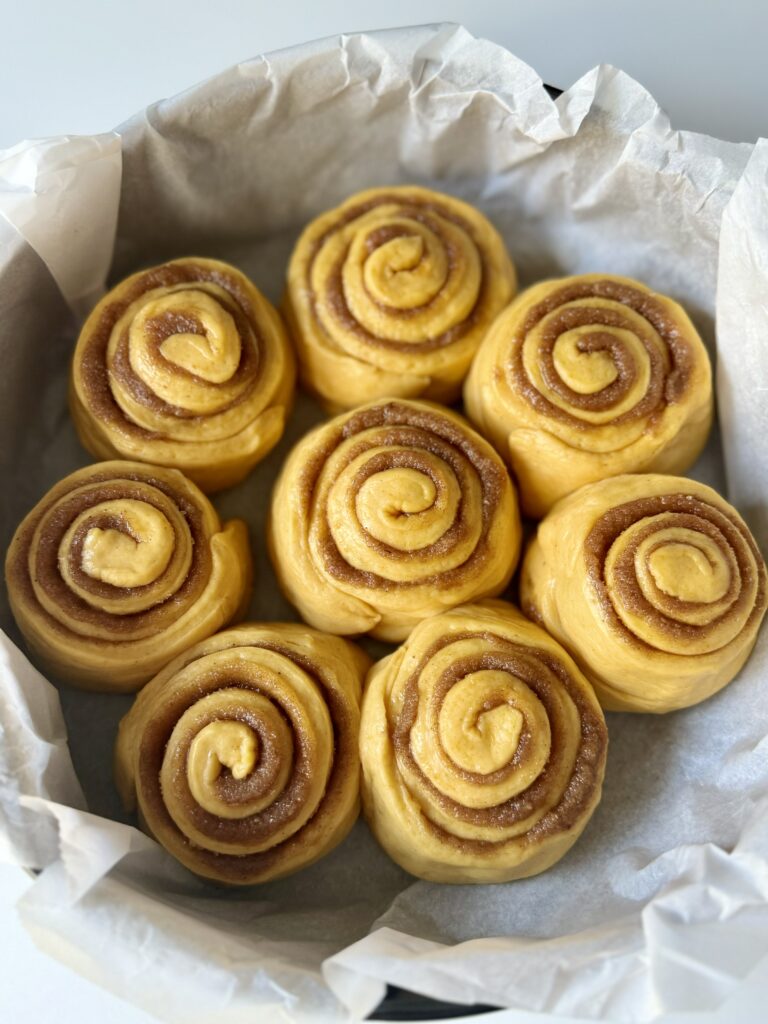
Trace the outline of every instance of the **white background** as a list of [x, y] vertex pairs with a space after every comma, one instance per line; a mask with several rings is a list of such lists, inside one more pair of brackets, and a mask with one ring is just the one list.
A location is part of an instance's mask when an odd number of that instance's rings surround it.
[[549, 84], [565, 87], [597, 63], [613, 63], [640, 80], [671, 115], [674, 127], [701, 131], [740, 142], [768, 134], [768, 4], [763, 0], [429, 0], [139, 0], [123, 3], [109, 0], [0, 0], [2, 56], [0, 71], [0, 148], [26, 137], [108, 130], [152, 101], [171, 95], [234, 63], [264, 52], [315, 38], [345, 32], [439, 21], [460, 21], [475, 34], [501, 43], [536, 69]]
[[[643, 83], [669, 113], [674, 127], [703, 132], [739, 142], [768, 134], [768, 2], [762, 0], [494, 0], [281, 0], [136, 0], [126, 3], [101, 0], [36, 0], [35, 4], [0, 0], [2, 55], [0, 71], [0, 148], [25, 138], [107, 131], [147, 104], [173, 94], [234, 63], [271, 50], [323, 36], [353, 31], [440, 21], [460, 21], [475, 34], [499, 42], [533, 66], [548, 83], [565, 88], [597, 63], [616, 64]], [[38, 953], [15, 919], [13, 904], [28, 883], [20, 870], [0, 866], [0, 1021], [34, 1024], [52, 1019], [58, 1024], [92, 1024], [107, 1018], [111, 1024], [140, 1024], [152, 1018], [123, 1004]], [[669, 1024], [758, 1024], [768, 1018], [768, 964], [764, 966], [717, 1015], [668, 1017]], [[512, 1012], [478, 1019], [490, 1024], [534, 1023], [534, 1016]]]

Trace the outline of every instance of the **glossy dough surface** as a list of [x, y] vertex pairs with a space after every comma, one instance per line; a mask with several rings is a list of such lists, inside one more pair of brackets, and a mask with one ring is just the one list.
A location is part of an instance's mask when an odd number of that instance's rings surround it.
[[226, 263], [200, 258], [176, 260], [130, 276], [110, 291], [94, 308], [80, 333], [71, 371], [70, 406], [80, 441], [95, 457], [137, 459], [182, 470], [206, 492], [237, 484], [279, 441], [292, 400], [295, 374], [294, 361], [279, 314], [244, 274]]
[[295, 624], [248, 624], [219, 633], [182, 654], [147, 685], [121, 723], [116, 748], [116, 779], [127, 808], [137, 807], [143, 826], [182, 864], [203, 877], [231, 884], [251, 884], [285, 876], [317, 860], [345, 838], [359, 812], [359, 761], [357, 749], [361, 682], [370, 660], [349, 642]]
[[450, 196], [413, 186], [373, 189], [357, 194], [309, 224], [299, 239], [289, 264], [285, 311], [298, 351], [302, 382], [336, 411], [384, 397], [420, 397], [448, 403], [455, 400], [479, 342], [497, 313], [509, 302], [516, 290], [516, 274], [502, 240], [488, 220], [475, 208]]
[[735, 677], [752, 650], [766, 607], [766, 568], [755, 542], [737, 511], [712, 489], [691, 479], [657, 475], [626, 475], [590, 485], [560, 502], [542, 522], [524, 560], [521, 579], [522, 607], [569, 650], [592, 683], [605, 709], [662, 713], [691, 705], [708, 698]]
[[34, 655], [53, 675], [85, 689], [122, 692], [137, 689], [183, 649], [220, 629], [245, 610], [251, 595], [252, 566], [246, 525], [238, 519], [222, 524], [213, 506], [197, 487], [177, 471], [138, 463], [115, 461], [92, 465], [63, 478], [27, 515], [15, 533], [6, 558], [6, 577], [12, 613]]
[[274, 490], [268, 533], [271, 557], [283, 590], [307, 622], [326, 631], [341, 634], [370, 633], [383, 640], [400, 642], [419, 620], [470, 599], [499, 594], [508, 583], [519, 557], [520, 525], [514, 490], [504, 465], [491, 446], [453, 412], [424, 402], [384, 401], [341, 415], [310, 432], [289, 454]]
[[419, 624], [402, 647], [372, 667], [364, 693], [360, 740], [364, 812], [379, 842], [402, 867], [419, 877], [438, 882], [473, 883], [503, 882], [540, 873], [560, 859], [579, 837], [599, 801], [607, 751], [607, 734], [602, 712], [591, 687], [566, 652], [552, 638], [503, 601], [487, 601], [454, 609]]
[[593, 274], [542, 282], [525, 291], [496, 320], [481, 346], [465, 384], [464, 397], [468, 416], [511, 465], [519, 483], [523, 513], [540, 519], [556, 501], [585, 484], [624, 472], [683, 472], [695, 461], [706, 441], [712, 418], [711, 368], [704, 345], [685, 311], [677, 303], [634, 280], [606, 274]]

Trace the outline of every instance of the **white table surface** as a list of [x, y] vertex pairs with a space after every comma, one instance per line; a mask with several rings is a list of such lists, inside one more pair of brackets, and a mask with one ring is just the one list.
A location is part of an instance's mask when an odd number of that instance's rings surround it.
[[[763, 0], [646, 0], [641, 4], [609, 0], [361, 0], [304, 0], [135, 0], [127, 5], [104, 0], [38, 0], [34, 3], [1, 3], [3, 57], [0, 68], [0, 149], [25, 138], [106, 131], [154, 100], [173, 94], [234, 63], [266, 51], [341, 32], [441, 21], [459, 21], [476, 34], [503, 44], [534, 67], [548, 83], [565, 88], [597, 63], [610, 63], [624, 69], [648, 87], [669, 114], [674, 127], [699, 131], [736, 141], [750, 141], [768, 133], [768, 63], [764, 57], [768, 28], [768, 4]], [[12, 907], [29, 882], [19, 869], [0, 865], [0, 1021], [34, 1024], [53, 1018], [57, 1024], [142, 1024], [154, 1018], [117, 1000], [38, 952], [17, 921]], [[665, 1017], [669, 1024], [755, 1024], [768, 1019], [768, 964], [764, 964], [715, 1015]], [[473, 1020], [496, 1024], [532, 1024], [538, 1017], [510, 1011]]]

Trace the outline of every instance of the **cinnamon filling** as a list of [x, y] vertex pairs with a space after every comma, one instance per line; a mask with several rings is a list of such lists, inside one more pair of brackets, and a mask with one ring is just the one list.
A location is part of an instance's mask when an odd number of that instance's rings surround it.
[[[536, 409], [543, 414], [582, 429], [589, 429], [593, 426], [550, 401], [529, 378], [523, 363], [523, 349], [526, 338], [544, 319], [548, 318], [538, 355], [542, 377], [548, 388], [575, 409], [593, 412], [607, 411], [621, 403], [637, 380], [638, 367], [625, 341], [602, 327], [629, 331], [640, 341], [648, 357], [650, 368], [650, 386], [636, 405], [614, 419], [611, 423], [618, 424], [650, 416], [665, 405], [678, 402], [686, 390], [693, 368], [693, 355], [679, 325], [653, 296], [617, 282], [603, 281], [575, 283], [556, 290], [529, 310], [518, 335], [513, 338], [513, 349], [507, 370], [511, 385]], [[567, 331], [593, 325], [599, 329], [580, 338], [579, 349], [586, 353], [604, 351], [609, 352], [616, 371], [616, 379], [605, 387], [591, 393], [576, 392], [561, 380], [554, 363], [553, 351], [558, 338]], [[600, 307], [566, 307], [568, 303], [587, 298], [600, 298], [620, 303], [644, 318], [664, 343], [671, 361], [671, 369], [667, 372], [660, 354], [650, 334], [638, 333], [637, 324], [616, 310]]]
[[[150, 627], [158, 617], [166, 615], [168, 606], [171, 601], [179, 616], [197, 599], [205, 586], [211, 570], [209, 540], [201, 510], [182, 494], [174, 491], [170, 485], [148, 473], [144, 476], [126, 470], [123, 477], [129, 484], [114, 482], [110, 475], [95, 473], [87, 482], [87, 491], [55, 498], [25, 525], [13, 562], [9, 565], [9, 575], [29, 603], [35, 605], [37, 613], [53, 628], [60, 630], [65, 628], [38, 603], [28, 565], [31, 553], [34, 580], [69, 617], [108, 630], [115, 639], [100, 642], [113, 643], [124, 633], [133, 633], [137, 628]], [[181, 586], [165, 599], [146, 611], [129, 614], [114, 615], [94, 607], [72, 592], [61, 577], [58, 560], [60, 544], [70, 525], [80, 513], [102, 502], [119, 498], [132, 497], [157, 507], [144, 486], [149, 485], [163, 493], [175, 503], [187, 522], [194, 546], [194, 554], [190, 569]], [[81, 567], [82, 544], [87, 530], [95, 526], [124, 532], [124, 524], [109, 517], [95, 517], [87, 525], [76, 532], [68, 560], [69, 569], [78, 586], [94, 595], [112, 599], [120, 594], [143, 592], [147, 587], [118, 588], [89, 576]], [[38, 523], [52, 511], [36, 550], [31, 550]], [[157, 580], [147, 586], [157, 587]]]
[[[398, 206], [398, 217], [424, 224], [442, 242], [447, 258], [449, 275], [456, 274], [461, 264], [461, 255], [440, 228], [439, 218], [452, 223], [463, 230], [475, 244], [481, 263], [481, 285], [474, 306], [466, 318], [438, 336], [426, 338], [422, 341], [406, 343], [372, 334], [359, 324], [348, 307], [342, 283], [342, 271], [347, 254], [342, 255], [326, 284], [326, 296], [335, 317], [344, 328], [374, 347], [396, 351], [406, 350], [415, 353], [432, 351], [455, 343], [476, 325], [484, 313], [487, 303], [489, 270], [483, 248], [478, 242], [470, 223], [447, 207], [437, 202], [424, 202], [415, 196], [405, 199], [401, 196], [383, 194], [373, 200], [349, 208], [313, 245], [307, 265], [306, 284], [317, 322], [316, 297], [311, 282], [312, 268], [317, 255], [329, 237], [377, 206], [394, 204]], [[366, 246], [369, 252], [404, 234], [402, 227], [380, 227], [370, 233], [366, 239]], [[405, 320], [428, 313], [431, 301], [415, 308], [405, 309], [382, 305], [369, 296], [370, 301], [393, 317]]]
[[[292, 734], [294, 756], [287, 784], [274, 802], [262, 812], [244, 818], [228, 819], [211, 815], [198, 805], [191, 794], [183, 766], [184, 756], [194, 738], [190, 736], [179, 753], [179, 767], [174, 773], [183, 806], [198, 830], [232, 845], [231, 855], [214, 852], [191, 843], [172, 819], [165, 806], [159, 779], [168, 741], [178, 721], [186, 710], [208, 694], [234, 687], [258, 693], [258, 687], [238, 679], [235, 663], [226, 666], [195, 685], [191, 692], [177, 694], [163, 709], [163, 713], [147, 723], [141, 738], [137, 766], [137, 790], [142, 813], [152, 831], [161, 832], [187, 847], [199, 864], [209, 866], [219, 872], [225, 862], [227, 875], [233, 879], [250, 877], [286, 856], [290, 849], [309, 841], [311, 834], [322, 829], [324, 821], [332, 819], [349, 773], [356, 770], [356, 738], [344, 697], [310, 660], [278, 644], [262, 643], [258, 647], [275, 652], [292, 661], [311, 677], [322, 692], [331, 717], [334, 750], [331, 769], [324, 794], [314, 815], [302, 828], [275, 846], [258, 853], [238, 854], [238, 846], [254, 840], [267, 840], [297, 816], [309, 787], [313, 766], [306, 754], [306, 738], [296, 729], [285, 711], [273, 702], [273, 706], [285, 720]], [[268, 783], [278, 771], [286, 752], [270, 745], [271, 739], [257, 719], [245, 715], [238, 718], [256, 732], [263, 747], [254, 773], [245, 784], [231, 776], [220, 779], [219, 793], [225, 800], [244, 801], [268, 789]], [[240, 645], [234, 640], [232, 649]]]
[[[120, 424], [121, 428], [136, 436], [148, 438], [158, 436], [129, 419], [114, 399], [109, 380], [116, 379], [136, 401], [145, 407], [166, 416], [192, 420], [202, 418], [179, 406], [171, 405], [159, 398], [134, 372], [130, 364], [128, 334], [127, 330], [121, 335], [112, 361], [107, 367], [107, 351], [115, 326], [132, 303], [148, 292], [161, 287], [168, 288], [179, 284], [209, 282], [223, 288], [232, 298], [231, 302], [223, 301], [224, 307], [234, 320], [241, 341], [241, 358], [236, 372], [226, 386], [240, 385], [245, 389], [236, 398], [218, 410], [217, 415], [244, 402], [256, 386], [260, 376], [260, 351], [262, 344], [254, 312], [248, 296], [234, 277], [193, 263], [166, 264], [144, 273], [127, 288], [117, 287], [118, 297], [104, 307], [99, 323], [85, 341], [79, 361], [82, 383], [90, 408], [96, 418]], [[150, 356], [157, 364], [171, 369], [180, 379], [201, 380], [182, 367], [165, 360], [159, 347], [170, 335], [180, 330], [192, 334], [204, 333], [194, 317], [180, 317], [167, 313], [149, 320]], [[203, 382], [213, 389], [218, 385]]]
[[[647, 649], [653, 649], [626, 627], [616, 612], [615, 602], [653, 623], [664, 634], [684, 640], [700, 637], [714, 631], [723, 620], [735, 615], [745, 617], [745, 630], [763, 613], [766, 601], [766, 588], [762, 557], [746, 526], [735, 516], [692, 495], [677, 493], [636, 500], [616, 506], [598, 519], [585, 540], [584, 553], [588, 576], [606, 619], [628, 640]], [[732, 578], [722, 599], [728, 606], [722, 614], [699, 626], [675, 619], [675, 613], [693, 610], [697, 603], [679, 599], [656, 588], [654, 598], [659, 607], [654, 607], [642, 592], [636, 576], [634, 561], [638, 547], [646, 538], [669, 526], [685, 528], [705, 536], [736, 563], [738, 574]], [[651, 523], [636, 533], [618, 557], [613, 576], [614, 585], [609, 590], [604, 571], [606, 557], [614, 542], [636, 522], [662, 514], [666, 515], [664, 520]], [[750, 588], [757, 575], [757, 595], [749, 612]]]
[[[607, 734], [604, 723], [560, 660], [541, 650], [514, 643], [495, 634], [484, 632], [450, 633], [428, 649], [405, 684], [401, 711], [390, 731], [397, 761], [419, 779], [419, 783], [436, 805], [456, 819], [475, 825], [504, 828], [526, 820], [541, 811], [539, 820], [524, 835], [500, 841], [472, 840], [457, 836], [424, 816], [423, 821], [440, 840], [457, 848], [480, 855], [505, 843], [538, 841], [547, 836], [570, 829], [580, 818], [594, 797], [607, 747]], [[546, 710], [551, 732], [549, 757], [544, 769], [526, 790], [495, 806], [485, 808], [467, 807], [446, 796], [422, 772], [411, 751], [410, 736], [419, 708], [419, 679], [432, 658], [446, 647], [466, 639], [482, 639], [488, 647], [483, 653], [457, 660], [442, 674], [430, 696], [430, 716], [436, 716], [450, 689], [469, 674], [484, 670], [496, 670], [518, 677], [534, 693]], [[552, 807], [552, 785], [561, 765], [567, 744], [565, 725], [557, 710], [556, 692], [563, 688], [579, 713], [581, 733], [575, 762], [564, 791], [556, 797]], [[523, 731], [515, 754], [508, 764], [488, 775], [480, 775], [452, 764], [452, 772], [470, 782], [492, 784], [512, 775], [528, 758], [537, 737]], [[495, 703], [489, 698], [488, 708]]]
[[[468, 559], [458, 566], [430, 577], [411, 581], [397, 581], [353, 567], [344, 559], [335, 542], [326, 516], [320, 513], [316, 521], [318, 544], [324, 569], [335, 579], [367, 588], [389, 590], [432, 584], [436, 588], [451, 588], [488, 557], [488, 534], [503, 490], [505, 469], [479, 450], [472, 438], [449, 420], [430, 410], [416, 409], [393, 401], [352, 414], [329, 438], [327, 442], [306, 465], [300, 480], [307, 510], [311, 508], [320, 474], [328, 459], [341, 443], [376, 427], [375, 433], [353, 445], [345, 452], [345, 466], [367, 450], [384, 446], [394, 448], [393, 453], [375, 453], [356, 476], [354, 484], [356, 490], [374, 474], [399, 466], [418, 470], [433, 479], [437, 487], [441, 484], [420, 457], [420, 452], [427, 452], [438, 457], [455, 476], [460, 486], [472, 473], [479, 482], [482, 494], [480, 539]], [[455, 520], [448, 525], [439, 539], [421, 551], [422, 557], [445, 554], [468, 535], [475, 512], [461, 499]], [[394, 548], [368, 535], [367, 540], [371, 549], [395, 560], [413, 559], [413, 553]]]

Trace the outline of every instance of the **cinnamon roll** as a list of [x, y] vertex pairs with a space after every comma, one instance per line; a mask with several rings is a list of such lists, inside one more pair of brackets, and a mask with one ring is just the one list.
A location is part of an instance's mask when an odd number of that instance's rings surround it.
[[141, 823], [174, 857], [196, 874], [224, 883], [244, 885], [282, 877], [312, 863], [335, 847], [351, 829], [359, 810], [359, 760], [357, 751], [361, 681], [370, 660], [349, 642], [294, 624], [248, 624], [222, 632], [192, 647], [165, 668], [143, 690], [120, 726], [116, 748], [116, 782], [128, 810], [138, 808]]
[[521, 533], [516, 497], [506, 469], [490, 445], [453, 412], [428, 403], [384, 400], [342, 415], [311, 431], [291, 452], [275, 485], [267, 537], [275, 570], [285, 594], [309, 624], [336, 634], [370, 633], [381, 640], [401, 641], [422, 618], [476, 597], [497, 595], [507, 586], [518, 559]]
[[278, 313], [245, 275], [226, 263], [201, 258], [178, 259], [130, 276], [110, 291], [94, 308], [79, 335], [71, 371], [70, 406], [80, 441], [97, 458], [125, 458], [178, 468], [208, 493], [240, 482], [280, 439], [292, 400], [295, 374], [293, 357]]
[[630, 472], [683, 473], [702, 451], [711, 425], [713, 406], [710, 363], [704, 345], [686, 313], [677, 303], [634, 280], [604, 273], [542, 282], [526, 291], [496, 320], [480, 348], [464, 387], [466, 414], [509, 463], [518, 480], [524, 514], [541, 518], [555, 502], [582, 485], [613, 475]]
[[246, 524], [236, 519], [222, 525], [214, 508], [197, 487], [177, 471], [133, 462], [115, 461], [92, 465], [63, 478], [28, 514], [15, 533], [6, 558], [6, 578], [12, 614], [37, 660], [54, 676], [85, 689], [120, 692], [135, 690], [181, 651], [243, 614], [250, 598], [252, 571]]
[[335, 411], [384, 397], [416, 397], [450, 403], [459, 396], [461, 384], [479, 343], [494, 317], [511, 299], [516, 289], [515, 270], [498, 233], [477, 209], [450, 196], [413, 186], [372, 189], [358, 194], [311, 222], [301, 235], [289, 264], [285, 308], [297, 349], [303, 384]]
[[524, 560], [521, 582], [522, 607], [568, 649], [593, 684], [604, 709], [663, 713], [693, 705], [711, 696], [732, 680], [748, 658], [766, 610], [766, 568], [753, 537], [736, 510], [711, 488], [690, 479], [659, 475], [626, 475], [589, 485], [560, 502], [542, 522]]
[[593, 690], [566, 652], [548, 635], [503, 601], [485, 601], [455, 609], [419, 623], [403, 646], [371, 668], [364, 693], [360, 739], [364, 813], [376, 837], [392, 858], [412, 874], [432, 881], [460, 883], [502, 882], [537, 874], [557, 862], [579, 837], [600, 799], [607, 747], [607, 729]]

